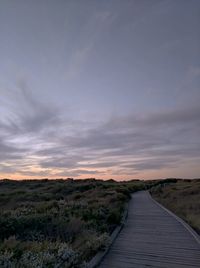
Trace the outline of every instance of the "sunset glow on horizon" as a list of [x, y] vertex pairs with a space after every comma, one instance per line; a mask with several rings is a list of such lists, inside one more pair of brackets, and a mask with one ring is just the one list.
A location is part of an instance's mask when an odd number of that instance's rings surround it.
[[18, 179], [65, 178], [78, 178], [115, 179], [115, 180], [176, 178], [200, 178], [200, 50], [199, 17], [200, 1], [172, 0], [96, 1], [27, 1], [0, 1], [0, 32], [1, 36], [0, 59], [0, 178]]

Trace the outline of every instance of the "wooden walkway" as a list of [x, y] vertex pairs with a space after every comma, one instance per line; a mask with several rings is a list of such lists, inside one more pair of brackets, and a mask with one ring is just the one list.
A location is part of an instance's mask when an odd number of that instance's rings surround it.
[[99, 268], [139, 268], [143, 267], [190, 268], [200, 267], [200, 245], [186, 228], [171, 215], [152, 200], [148, 192], [143, 191], [133, 194], [132, 199], [130, 202], [128, 218], [124, 227], [100, 265]]

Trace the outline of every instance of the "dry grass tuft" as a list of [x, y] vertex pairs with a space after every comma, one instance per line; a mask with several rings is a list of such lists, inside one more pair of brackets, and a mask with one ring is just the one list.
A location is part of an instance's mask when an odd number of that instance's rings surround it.
[[200, 234], [200, 179], [194, 180], [177, 180], [177, 183], [162, 184], [152, 188], [151, 191], [152, 196], [159, 202], [179, 216], [183, 219], [190, 225]]

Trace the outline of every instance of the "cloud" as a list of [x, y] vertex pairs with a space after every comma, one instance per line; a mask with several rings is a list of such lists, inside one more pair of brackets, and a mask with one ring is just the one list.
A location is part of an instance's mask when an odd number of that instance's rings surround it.
[[[24, 81], [20, 80], [15, 90], [10, 90], [9, 97], [12, 97], [12, 105], [10, 105], [10, 109], [5, 113], [3, 115], [0, 120], [0, 149], [1, 153], [0, 158], [0, 164], [5, 162], [14, 166], [15, 166], [16, 162], [20, 165], [19, 161], [23, 162], [31, 156], [34, 156], [34, 152], [36, 148], [40, 146], [42, 141], [46, 139], [53, 130], [55, 130], [56, 126], [60, 125], [59, 110], [51, 106], [48, 107], [36, 99]], [[6, 99], [8, 96], [8, 94], [2, 94], [2, 98]], [[4, 166], [3, 170], [6, 171], [6, 167]], [[8, 173], [9, 168], [7, 168]]]
[[[200, 157], [200, 145], [198, 136], [200, 132], [199, 121], [200, 109], [197, 107], [189, 107], [189, 108], [156, 114], [152, 114], [142, 117], [134, 115], [125, 117], [118, 117], [114, 118], [94, 129], [87, 131], [80, 136], [67, 136], [62, 139], [63, 148], [65, 145], [72, 152], [77, 151], [77, 155], [81, 154], [83, 156], [77, 166], [88, 168], [103, 168], [112, 167], [114, 170], [122, 165], [124, 169], [128, 168], [132, 167], [133, 172], [137, 170], [154, 169], [161, 169], [164, 167], [173, 167], [176, 162], [192, 157], [196, 158]], [[134, 159], [138, 157], [146, 159], [142, 161], [138, 162], [131, 161], [135, 163], [128, 166], [123, 166], [124, 161], [129, 163], [131, 158]], [[91, 156], [91, 162], [80, 164], [84, 159], [85, 155]], [[155, 156], [155, 159], [150, 159]]]
[[[8, 135], [13, 135], [11, 136], [19, 135], [36, 134], [39, 132], [43, 132], [47, 129], [48, 131], [54, 128], [60, 124], [60, 114], [59, 109], [51, 105], [46, 105], [35, 98], [32, 92], [26, 83], [25, 79], [18, 79], [16, 86], [18, 87], [14, 90], [10, 90], [10, 97], [13, 101], [10, 110], [6, 110], [6, 120], [0, 120], [0, 129], [4, 131]], [[1, 96], [5, 98], [7, 96]]]
[[157, 158], [149, 158], [142, 160], [133, 161], [133, 163], [131, 164], [127, 164], [122, 166], [125, 168], [133, 169], [138, 171], [151, 170], [155, 170], [159, 169], [159, 170], [167, 167], [172, 168], [176, 167], [178, 160], [173, 156], [169, 157], [171, 158], [164, 157], [163, 159]]
[[100, 11], [92, 12], [88, 18], [87, 22], [80, 26], [81, 27], [80, 32], [83, 33], [79, 35], [83, 38], [78, 42], [77, 42], [69, 60], [68, 61], [68, 68], [65, 75], [66, 79], [74, 79], [78, 77], [83, 69], [85, 64], [87, 61], [91, 53], [94, 48], [98, 38], [101, 35], [102, 31], [108, 30], [109, 26], [110, 25], [111, 25], [115, 18], [116, 17], [112, 15], [110, 11]]
[[88, 163], [83, 164], [79, 164], [79, 166], [85, 168], [83, 167], [88, 168], [106, 168], [115, 166], [120, 164], [119, 161], [107, 162], [106, 161], [104, 162]]
[[[40, 162], [40, 166], [43, 168], [73, 168], [77, 166], [79, 161], [83, 158], [82, 157], [78, 157], [76, 154], [76, 156], [72, 156], [58, 157], [54, 157], [50, 159], [47, 158], [47, 160], [43, 161]], [[62, 154], [62, 151], [61, 152]], [[48, 155], [47, 156], [48, 158]]]
[[23, 148], [19, 148], [16, 146], [10, 144], [1, 137], [0, 138], [0, 153], [1, 151], [0, 157], [0, 161], [4, 161], [13, 160], [22, 159], [24, 155], [27, 151], [27, 150]]
[[[87, 163], [83, 165], [87, 168], [91, 167], [98, 168], [104, 168], [109, 167], [118, 168], [125, 161], [129, 164], [130, 158], [134, 159], [140, 157], [146, 160], [139, 162], [133, 162], [134, 164], [128, 166], [124, 166], [124, 168], [133, 168], [133, 170], [157, 169], [161, 169], [164, 167], [173, 167], [175, 162], [178, 163], [178, 162], [188, 158], [198, 159], [200, 156], [200, 143], [198, 137], [200, 133], [200, 127], [199, 123], [200, 119], [200, 109], [197, 107], [190, 107], [183, 109], [164, 112], [157, 114], [151, 114], [145, 117], [135, 116], [119, 117], [113, 118], [104, 124], [95, 129], [89, 130], [81, 136], [66, 137], [64, 140], [71, 150], [85, 151], [89, 155], [94, 154], [93, 162], [96, 161], [97, 163]], [[154, 160], [150, 159], [155, 156]], [[95, 156], [96, 151], [97, 152], [96, 159]], [[160, 156], [162, 159], [158, 160]]]
[[93, 42], [91, 42], [88, 46], [88, 44], [84, 46], [83, 47], [76, 50], [73, 55], [69, 63], [69, 66], [66, 74], [66, 78], [68, 79], [72, 79], [77, 77], [80, 73], [83, 65], [87, 59], [89, 54], [93, 47]]
[[[171, 145], [178, 146], [182, 139], [184, 143], [188, 135], [195, 137], [194, 142], [199, 143], [195, 133], [199, 133], [200, 128], [198, 123], [200, 120], [200, 110], [197, 106], [186, 110], [179, 110], [158, 114], [154, 114], [144, 117], [131, 116], [125, 117], [117, 117], [102, 125], [95, 129], [90, 130], [83, 134], [83, 136], [69, 137], [65, 137], [65, 143], [72, 147], [81, 149], [84, 148], [92, 151], [99, 150], [113, 150], [113, 153], [117, 153], [118, 150], [127, 150], [128, 154], [132, 149], [132, 153], [153, 148], [157, 148]], [[187, 146], [183, 144], [185, 148]]]
[[82, 175], [86, 175], [88, 176], [93, 175], [97, 176], [96, 175], [100, 174], [102, 175], [106, 173], [103, 173], [97, 170], [91, 170], [75, 169], [69, 170], [71, 169], [67, 170], [66, 170], [59, 172], [54, 173], [54, 176], [61, 177], [75, 177], [75, 178], [80, 176]]
[[22, 108], [22, 112], [19, 112], [18, 118], [19, 126], [20, 131], [29, 132], [35, 132], [42, 131], [51, 126], [55, 126], [60, 123], [59, 122], [59, 112], [57, 108], [50, 106], [45, 105], [36, 99], [34, 97], [31, 91], [26, 84], [24, 80], [20, 80], [18, 84], [20, 92], [21, 92], [21, 100], [20, 104], [22, 105], [21, 110]]
[[3, 164], [0, 163], [0, 172], [2, 173], [11, 174], [16, 172], [16, 167], [11, 166]]
[[16, 173], [22, 176], [32, 176], [53, 177], [58, 176], [76, 177], [94, 175], [101, 176], [121, 174], [125, 176], [138, 175], [143, 171], [150, 170], [174, 169], [187, 160], [191, 160], [195, 163], [199, 162], [200, 158], [200, 144], [199, 140], [200, 130], [200, 108], [196, 106], [141, 115], [135, 114], [124, 116], [118, 116], [112, 117], [105, 122], [94, 127], [89, 123], [78, 122], [60, 119], [60, 115], [59, 110], [54, 107], [45, 105], [40, 101], [35, 98], [27, 86], [21, 84], [19, 100], [20, 99], [19, 105], [22, 109], [16, 110], [15, 116], [6, 122], [0, 121], [0, 149], [2, 153], [0, 157], [0, 169], [2, 174], [9, 174]]

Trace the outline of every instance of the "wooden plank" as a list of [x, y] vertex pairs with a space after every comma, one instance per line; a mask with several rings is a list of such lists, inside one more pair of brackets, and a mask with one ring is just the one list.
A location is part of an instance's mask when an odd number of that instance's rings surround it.
[[144, 191], [133, 194], [129, 207], [129, 213], [127, 221], [123, 229], [105, 257], [99, 267], [100, 268], [135, 268], [133, 267], [141, 268], [145, 267], [188, 268], [200, 268], [200, 246], [188, 230], [179, 222], [151, 199], [147, 191]]

